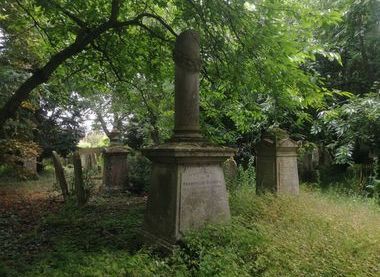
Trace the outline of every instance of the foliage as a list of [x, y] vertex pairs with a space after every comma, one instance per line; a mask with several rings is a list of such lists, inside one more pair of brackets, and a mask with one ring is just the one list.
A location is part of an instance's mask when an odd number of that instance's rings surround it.
[[99, 276], [105, 275], [116, 276], [254, 276], [283, 276], [306, 275], [321, 276], [332, 275], [375, 276], [379, 270], [379, 224], [380, 210], [370, 200], [353, 196], [343, 196], [332, 191], [326, 194], [304, 188], [299, 197], [264, 195], [258, 197], [252, 187], [242, 186], [231, 195], [232, 223], [224, 225], [209, 226], [202, 230], [187, 234], [182, 244], [171, 256], [163, 257], [142, 246], [138, 238], [143, 218], [143, 202], [141, 198], [130, 198], [123, 196], [104, 197], [98, 196], [90, 201], [89, 205], [81, 210], [69, 205], [64, 207], [55, 213], [43, 218], [30, 236], [24, 235], [24, 240], [14, 247], [20, 247], [33, 241], [39, 250], [31, 256], [22, 251], [15, 252], [12, 261], [2, 260], [3, 266], [9, 276], [37, 276], [86, 275]]
[[234, 192], [239, 190], [243, 187], [249, 187], [253, 189], [255, 189], [256, 177], [255, 167], [253, 166], [254, 160], [255, 159], [251, 159], [248, 163], [247, 167], [245, 168], [240, 163], [237, 167], [236, 177], [232, 178], [226, 178], [226, 186], [230, 193], [234, 193]]
[[[200, 33], [203, 63], [201, 86], [202, 131], [215, 142], [233, 142], [247, 135], [258, 137], [261, 130], [273, 124], [286, 125], [300, 124], [310, 119], [306, 112], [308, 107], [320, 107], [323, 101], [323, 92], [319, 76], [307, 67], [308, 62], [315, 59], [318, 53], [324, 53], [323, 44], [316, 35], [316, 30], [339, 22], [342, 9], [338, 7], [327, 7], [313, 1], [247, 1], [240, 0], [231, 2], [211, 1], [169, 1], [161, 2], [149, 1], [144, 4], [130, 1], [114, 6], [119, 21], [146, 13], [154, 14], [130, 26], [109, 29], [94, 39], [85, 50], [64, 60], [50, 78], [50, 82], [37, 90], [44, 98], [54, 86], [61, 89], [57, 94], [57, 98], [64, 99], [74, 91], [85, 97], [96, 96], [98, 104], [92, 105], [98, 112], [100, 107], [104, 107], [120, 118], [133, 116], [147, 132], [145, 144], [157, 143], [170, 137], [173, 124], [173, 73], [172, 56], [173, 34], [191, 27]], [[42, 68], [56, 54], [78, 41], [86, 31], [100, 26], [110, 16], [111, 4], [97, 1], [89, 1], [84, 4], [66, 1], [18, 1], [4, 4], [1, 25], [6, 35], [6, 51], [18, 51], [14, 44], [21, 45], [37, 57], [28, 61], [32, 68]], [[102, 99], [112, 99], [109, 104], [102, 105]], [[30, 30], [26, 36], [21, 36], [22, 30]]]
[[319, 120], [313, 125], [312, 132], [315, 134], [322, 133], [325, 145], [335, 152], [335, 162], [339, 164], [351, 163], [354, 162], [354, 146], [366, 145], [371, 153], [379, 153], [380, 139], [378, 135], [380, 128], [380, 95], [377, 93], [371, 93], [361, 97], [353, 96], [344, 104], [332, 107], [328, 110], [319, 112]]
[[9, 168], [6, 172], [11, 175], [23, 179], [27, 178], [34, 177], [33, 172], [29, 172], [23, 165], [25, 161], [32, 158], [36, 158], [40, 155], [41, 151], [41, 147], [37, 144], [32, 141], [25, 141], [14, 139], [7, 140], [3, 139], [4, 140], [0, 140], [0, 164], [1, 166]]
[[379, 47], [380, 39], [378, 27], [378, 19], [380, 15], [380, 3], [376, 0], [350, 0], [348, 1], [335, 1], [334, 5], [341, 5], [347, 3], [342, 21], [338, 25], [325, 27], [321, 38], [327, 44], [340, 56], [340, 60], [332, 61], [327, 58], [319, 57], [315, 69], [325, 78], [327, 86], [332, 89], [336, 89], [342, 91], [347, 91], [359, 95], [370, 92], [375, 92], [379, 89], [380, 71], [380, 56]]
[[80, 140], [77, 146], [81, 148], [91, 148], [104, 147], [108, 146], [110, 141], [104, 133], [97, 131], [94, 131], [87, 133], [85, 137]]
[[148, 192], [149, 187], [151, 179], [151, 162], [138, 151], [131, 151], [128, 155], [128, 163], [129, 177], [129, 181], [130, 187], [127, 189], [131, 192], [139, 194]]

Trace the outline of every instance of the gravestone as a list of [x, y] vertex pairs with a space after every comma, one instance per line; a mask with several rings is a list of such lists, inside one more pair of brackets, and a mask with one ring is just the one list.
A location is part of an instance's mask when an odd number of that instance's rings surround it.
[[52, 157], [53, 163], [55, 170], [56, 180], [60, 187], [65, 201], [68, 199], [69, 195], [68, 185], [64, 174], [64, 170], [62, 166], [60, 158], [56, 151], [52, 151]]
[[261, 141], [256, 148], [257, 153], [256, 162], [256, 185], [257, 193], [270, 192], [284, 194], [298, 195], [299, 191], [299, 182], [297, 164], [297, 153], [298, 145], [295, 141], [291, 140], [287, 134], [283, 132], [278, 133], [268, 133], [264, 135]]
[[86, 194], [83, 176], [81, 160], [80, 155], [78, 151], [76, 151], [73, 156], [74, 174], [74, 183], [77, 201], [78, 206], [80, 207], [86, 204], [87, 200], [87, 196]]
[[236, 162], [233, 157], [231, 157], [225, 161], [223, 165], [224, 174], [226, 179], [232, 181], [230, 180], [234, 180], [236, 178], [238, 171], [238, 167]]
[[23, 168], [33, 175], [37, 175], [37, 157], [28, 157], [30, 158], [25, 158], [23, 161]]
[[104, 162], [103, 175], [103, 180], [104, 190], [111, 193], [114, 192], [119, 192], [125, 190], [128, 186], [128, 165], [127, 160], [128, 152], [127, 148], [122, 145], [120, 141], [120, 134], [118, 130], [114, 129], [110, 135], [110, 146], [103, 151]]
[[224, 161], [235, 153], [234, 149], [212, 145], [205, 140], [201, 134], [199, 122], [199, 74], [201, 64], [199, 46], [199, 36], [195, 31], [189, 30], [180, 34], [177, 38], [174, 51], [175, 71], [175, 125], [173, 137], [167, 143], [144, 149], [143, 153], [153, 162], [152, 169], [151, 183], [144, 222], [144, 237], [151, 242], [170, 249], [187, 231], [198, 229], [210, 223], [221, 223], [228, 222], [230, 218], [230, 213], [222, 165]]

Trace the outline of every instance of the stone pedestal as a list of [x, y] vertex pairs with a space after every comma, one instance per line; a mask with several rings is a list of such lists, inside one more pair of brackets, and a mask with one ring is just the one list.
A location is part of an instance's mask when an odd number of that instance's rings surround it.
[[266, 134], [257, 146], [256, 169], [256, 185], [257, 193], [269, 192], [295, 195], [299, 195], [299, 182], [297, 164], [297, 154], [298, 144], [287, 136], [281, 137], [274, 135], [270, 135]]
[[153, 162], [151, 185], [148, 199], [144, 225], [145, 234], [153, 241], [157, 241], [162, 245], [169, 246], [177, 242], [186, 231], [197, 229], [211, 223], [221, 223], [228, 222], [230, 218], [230, 213], [222, 165], [223, 161], [235, 153], [233, 149], [218, 147], [202, 144], [192, 144], [182, 142], [165, 144], [152, 148], [144, 150], [144, 154]]
[[174, 50], [175, 70], [175, 130], [170, 142], [153, 147], [144, 149], [143, 152], [153, 163], [150, 192], [148, 198], [144, 224], [144, 234], [147, 241], [169, 248], [179, 240], [185, 232], [197, 229], [211, 223], [223, 223], [229, 221], [230, 213], [222, 165], [224, 161], [235, 153], [234, 149], [215, 146], [208, 144], [201, 134], [199, 127], [199, 72], [200, 68], [199, 37], [195, 31], [185, 31], [178, 36]]
[[111, 141], [110, 146], [103, 151], [104, 164], [103, 173], [103, 180], [104, 190], [111, 193], [124, 191], [128, 186], [128, 162], [127, 164], [128, 149], [120, 144], [119, 139], [119, 133], [114, 130], [111, 133]]

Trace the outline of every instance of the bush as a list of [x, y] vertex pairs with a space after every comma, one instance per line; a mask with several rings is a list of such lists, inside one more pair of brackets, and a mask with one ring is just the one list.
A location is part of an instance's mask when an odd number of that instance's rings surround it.
[[131, 150], [128, 156], [129, 183], [130, 183], [128, 190], [133, 193], [139, 194], [147, 192], [150, 184], [151, 170], [151, 162], [139, 152]]
[[2, 139], [0, 142], [0, 164], [1, 168], [0, 173], [7, 174], [4, 176], [10, 177], [14, 177], [22, 180], [31, 179], [35, 179], [37, 176], [35, 172], [32, 172], [25, 168], [24, 167], [25, 160], [32, 158], [36, 158], [40, 155], [42, 151], [39, 145], [32, 141], [27, 141], [15, 139]]
[[226, 184], [228, 191], [233, 192], [243, 187], [248, 187], [255, 188], [256, 176], [255, 168], [253, 165], [253, 159], [248, 162], [247, 168], [245, 168], [241, 165], [237, 165], [237, 172], [235, 177], [233, 178], [226, 178]]

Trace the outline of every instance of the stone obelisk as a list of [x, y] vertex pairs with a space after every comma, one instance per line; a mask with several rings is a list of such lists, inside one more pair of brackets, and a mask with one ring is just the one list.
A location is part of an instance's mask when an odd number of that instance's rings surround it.
[[235, 150], [231, 148], [221, 147], [210, 144], [202, 137], [199, 124], [199, 74], [201, 65], [199, 41], [199, 35], [195, 31], [187, 30], [179, 35], [176, 41], [174, 52], [175, 70], [175, 125], [174, 134], [168, 143], [144, 149], [144, 153], [153, 163], [150, 189], [144, 222], [144, 235], [149, 241], [169, 248], [179, 240], [188, 231], [198, 229], [209, 223], [223, 223], [229, 221], [230, 213], [222, 165], [225, 160], [234, 155]]

